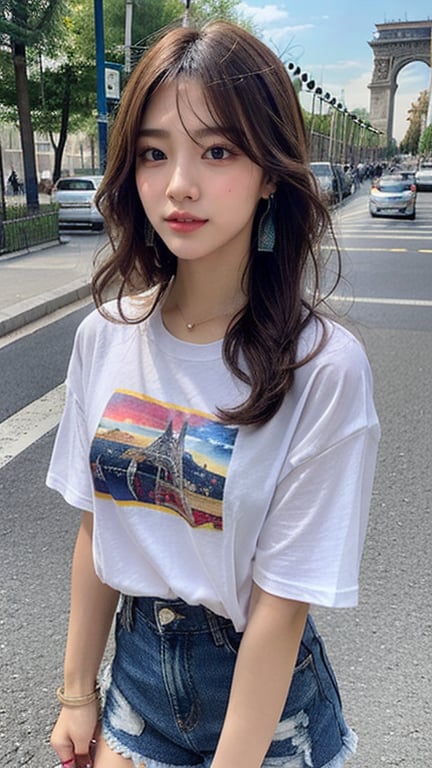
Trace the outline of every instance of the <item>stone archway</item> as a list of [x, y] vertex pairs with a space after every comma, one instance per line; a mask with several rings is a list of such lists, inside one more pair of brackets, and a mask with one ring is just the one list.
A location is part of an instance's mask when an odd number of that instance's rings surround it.
[[406, 64], [416, 61], [420, 61], [432, 66], [432, 20], [411, 22], [395, 22], [376, 24], [376, 31], [374, 39], [368, 43], [374, 51], [374, 68], [371, 82], [368, 86], [371, 92], [370, 97], [370, 121], [372, 125], [383, 132], [387, 137], [387, 143], [391, 142], [394, 113], [394, 101], [397, 88], [397, 75]]

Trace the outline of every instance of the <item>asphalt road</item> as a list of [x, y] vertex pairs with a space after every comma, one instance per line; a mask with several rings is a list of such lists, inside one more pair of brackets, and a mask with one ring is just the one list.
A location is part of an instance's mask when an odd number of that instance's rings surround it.
[[[383, 432], [362, 574], [361, 604], [357, 610], [314, 611], [339, 678], [347, 719], [359, 735], [358, 753], [350, 763], [354, 768], [427, 768], [432, 762], [431, 705], [432, 673], [431, 447], [432, 299], [432, 194], [419, 195], [419, 212], [416, 222], [370, 220], [363, 190], [336, 213], [335, 224], [342, 245], [346, 281], [338, 290], [335, 305], [364, 341], [374, 371], [377, 405]], [[70, 557], [80, 516], [43, 485], [54, 434], [48, 417], [57, 407], [54, 395], [63, 379], [75, 327], [88, 308], [74, 312], [0, 348], [2, 444], [11, 444], [12, 461], [5, 459], [0, 469], [0, 609], [0, 723], [0, 767], [52, 768], [57, 763], [47, 741], [58, 709], [54, 692], [62, 677], [62, 655], [67, 626]], [[29, 446], [19, 453], [13, 440], [22, 432]]]

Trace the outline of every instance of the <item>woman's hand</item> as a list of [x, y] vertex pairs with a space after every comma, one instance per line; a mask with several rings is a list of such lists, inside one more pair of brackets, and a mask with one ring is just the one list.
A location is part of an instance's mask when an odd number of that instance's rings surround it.
[[85, 768], [92, 765], [94, 743], [92, 743], [98, 729], [99, 709], [99, 702], [92, 702], [82, 707], [63, 707], [51, 735], [51, 745], [58, 755], [62, 764], [66, 768]]

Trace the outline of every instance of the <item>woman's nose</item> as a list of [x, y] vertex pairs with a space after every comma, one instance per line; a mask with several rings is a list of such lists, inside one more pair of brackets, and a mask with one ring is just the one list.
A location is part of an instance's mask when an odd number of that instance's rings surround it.
[[173, 170], [167, 187], [166, 194], [168, 198], [178, 201], [186, 199], [196, 200], [198, 196], [198, 187], [196, 182], [193, 177], [190, 166], [188, 169], [185, 164], [177, 164]]

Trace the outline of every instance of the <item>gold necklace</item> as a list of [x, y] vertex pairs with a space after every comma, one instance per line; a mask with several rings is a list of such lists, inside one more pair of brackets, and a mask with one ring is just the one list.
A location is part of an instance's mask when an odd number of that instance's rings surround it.
[[233, 315], [235, 313], [231, 310], [210, 317], [200, 321], [194, 322], [188, 322], [184, 316], [180, 307], [177, 303], [176, 306], [179, 313], [184, 323], [187, 330], [191, 331], [198, 326], [205, 324], [213, 320]]

